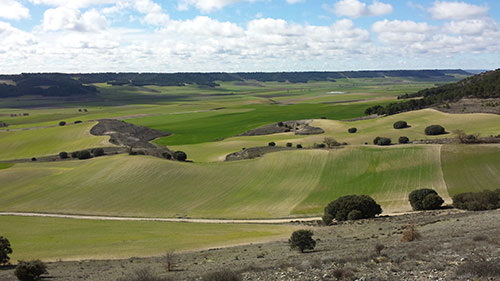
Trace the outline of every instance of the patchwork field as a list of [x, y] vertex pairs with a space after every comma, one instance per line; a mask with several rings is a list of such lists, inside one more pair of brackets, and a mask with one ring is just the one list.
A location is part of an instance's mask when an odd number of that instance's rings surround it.
[[81, 220], [54, 218], [43, 218], [0, 216], [0, 225], [2, 225], [2, 235], [8, 237], [14, 249], [11, 259], [15, 261], [25, 259], [38, 259], [54, 261], [58, 260], [107, 259], [126, 258], [136, 256], [161, 255], [170, 250], [181, 251], [234, 245], [243, 243], [274, 240], [286, 237], [295, 227], [288, 225], [205, 224], [189, 223], [114, 221]]

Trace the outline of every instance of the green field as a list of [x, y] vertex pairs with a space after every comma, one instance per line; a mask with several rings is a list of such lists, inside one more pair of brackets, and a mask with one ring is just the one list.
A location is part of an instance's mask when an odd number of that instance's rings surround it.
[[170, 250], [181, 251], [226, 246], [244, 243], [264, 241], [288, 237], [295, 227], [286, 225], [210, 224], [126, 221], [78, 220], [72, 219], [0, 216], [0, 224], [2, 228], [2, 235], [8, 237], [13, 249], [10, 261], [38, 259], [53, 261], [63, 260], [123, 258], [142, 256], [161, 255]]
[[323, 207], [330, 201], [340, 196], [350, 194], [368, 194], [374, 196], [387, 212], [408, 211], [407, 194], [414, 189], [424, 187], [434, 187], [446, 198], [447, 194], [440, 167], [439, 146], [428, 145], [387, 148], [348, 148], [329, 151], [325, 150], [309, 150], [272, 153], [258, 159], [245, 161], [201, 164], [172, 162], [151, 157], [122, 155], [81, 161], [18, 164], [9, 169], [0, 171], [0, 181], [8, 184], [1, 186], [0, 191], [4, 195], [0, 200], [0, 211], [26, 211], [105, 215], [172, 217], [179, 216], [215, 218], [266, 218], [321, 214]]
[[97, 137], [90, 134], [90, 129], [97, 123], [94, 122], [90, 123], [83, 123], [79, 124], [39, 129], [19, 131], [0, 131], [0, 160], [11, 160], [15, 159], [28, 158], [57, 154], [62, 151], [72, 152], [72, 151], [95, 147], [112, 146], [108, 141], [109, 137], [105, 136], [101, 137]]

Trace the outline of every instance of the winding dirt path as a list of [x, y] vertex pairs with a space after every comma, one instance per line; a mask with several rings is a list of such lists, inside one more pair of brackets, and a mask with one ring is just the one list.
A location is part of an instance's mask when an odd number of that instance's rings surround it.
[[185, 218], [165, 218], [143, 217], [127, 217], [105, 216], [75, 215], [47, 213], [12, 212], [0, 212], [0, 216], [18, 216], [37, 217], [60, 218], [78, 219], [87, 220], [99, 220], [122, 221], [145, 221], [168, 222], [179, 222], [198, 223], [221, 224], [282, 224], [300, 221], [301, 222], [308, 222], [321, 220], [321, 217], [288, 218], [274, 219], [207, 219]]

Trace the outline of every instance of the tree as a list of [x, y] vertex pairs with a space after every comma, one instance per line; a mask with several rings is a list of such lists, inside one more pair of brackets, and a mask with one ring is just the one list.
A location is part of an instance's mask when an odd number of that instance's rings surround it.
[[78, 153], [78, 159], [83, 160], [92, 158], [92, 154], [87, 150], [83, 150]]
[[105, 155], [104, 150], [103, 148], [95, 148], [97, 149], [92, 149], [92, 154], [95, 156], [93, 157], [97, 157]]
[[348, 131], [350, 133], [356, 133], [357, 132], [357, 128], [353, 127], [351, 128], [349, 128]]
[[312, 238], [313, 234], [313, 232], [309, 230], [307, 230], [301, 229], [303, 230], [298, 230], [292, 233], [292, 234], [289, 240], [288, 239], [289, 244], [292, 249], [298, 249], [302, 253], [306, 250], [312, 250], [314, 249], [316, 245], [316, 241]]
[[176, 159], [178, 161], [186, 161], [187, 157], [186, 153], [182, 151], [175, 151], [173, 155], [174, 159]]
[[408, 126], [407, 122], [405, 121], [398, 121], [394, 123], [393, 126], [394, 129], [400, 129], [407, 128]]
[[323, 220], [326, 224], [330, 224], [333, 219], [339, 221], [359, 219], [368, 218], [372, 218], [383, 212], [379, 204], [376, 203], [370, 196], [364, 195], [347, 195], [339, 198], [331, 202], [325, 207], [324, 212]]
[[401, 136], [400, 138], [399, 136], [398, 142], [401, 144], [405, 144], [409, 143], [409, 138], [405, 136]]
[[17, 265], [14, 273], [17, 278], [21, 281], [37, 281], [41, 280], [40, 275], [48, 273], [47, 269], [45, 264], [39, 260], [34, 260], [30, 261], [19, 261], [19, 264]]
[[66, 122], [64, 121], [60, 121], [59, 124], [59, 126], [65, 126], [66, 124]]
[[67, 152], [60, 152], [59, 155], [60, 158], [63, 159], [67, 159], [69, 157]]
[[2, 236], [0, 236], [0, 265], [5, 265], [9, 263], [10, 257], [7, 255], [12, 254], [12, 249], [10, 243], [8, 239]]
[[270, 142], [269, 141], [268, 146], [272, 147], [276, 146], [276, 143], [274, 142]]
[[445, 128], [439, 125], [431, 125], [427, 127], [426, 127], [424, 132], [425, 132], [426, 135], [437, 135], [444, 134], [445, 132]]
[[339, 146], [341, 144], [334, 139], [330, 137], [325, 137], [323, 141], [324, 144], [329, 148], [331, 148], [335, 146]]
[[438, 195], [436, 191], [432, 189], [425, 188], [423, 189], [419, 189], [412, 191], [409, 195], [409, 200], [413, 210], [428, 210], [439, 209], [444, 202], [442, 198]]
[[382, 137], [376, 137], [373, 141], [374, 144], [377, 145], [386, 146], [391, 144], [391, 140], [390, 138]]

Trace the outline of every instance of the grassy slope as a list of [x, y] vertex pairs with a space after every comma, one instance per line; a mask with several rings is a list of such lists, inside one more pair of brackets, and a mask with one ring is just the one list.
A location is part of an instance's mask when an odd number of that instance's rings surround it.
[[325, 204], [341, 195], [356, 193], [371, 194], [380, 200], [386, 211], [399, 211], [408, 209], [406, 194], [415, 188], [432, 186], [442, 190], [442, 180], [435, 146], [390, 148], [356, 148], [331, 151], [311, 150], [273, 153], [259, 159], [235, 162], [202, 164], [173, 162], [149, 157], [123, 155], [71, 162], [18, 164], [8, 169], [0, 171], [0, 182], [9, 183], [1, 186], [0, 211], [28, 211], [141, 216], [178, 216], [236, 218], [253, 218], [284, 217], [292, 215], [320, 214]]
[[53, 260], [66, 259], [88, 259], [125, 258], [133, 256], [163, 255], [167, 250], [190, 250], [252, 242], [264, 241], [270, 239], [285, 238], [294, 230], [294, 226], [268, 225], [214, 224], [180, 223], [150, 222], [118, 221], [81, 220], [52, 218], [41, 218], [0, 216], [0, 224], [2, 228], [2, 235], [8, 238], [14, 251], [10, 258], [14, 262], [21, 259], [29, 260], [34, 259]]
[[[500, 132], [500, 116], [491, 114], [449, 114], [430, 109], [424, 109], [381, 118], [349, 122], [334, 120], [314, 120], [313, 125], [325, 129], [325, 134], [308, 136], [296, 136], [291, 133], [287, 133], [263, 136], [245, 137], [236, 137], [228, 138], [222, 141], [187, 145], [171, 146], [172, 149], [185, 151], [190, 159], [200, 162], [223, 161], [226, 155], [244, 148], [267, 145], [272, 140], [282, 147], [288, 142], [295, 144], [300, 143], [306, 146], [312, 146], [315, 142], [321, 143], [325, 137], [332, 137], [341, 142], [347, 142], [352, 145], [361, 145], [366, 142], [370, 144], [376, 136], [383, 136], [391, 138], [396, 144], [400, 136], [406, 136], [413, 140], [440, 138], [452, 138], [453, 134], [449, 134], [437, 136], [425, 136], [424, 131], [425, 127], [432, 124], [442, 124], [448, 132], [460, 129], [464, 130], [468, 133], [479, 133], [483, 136], [496, 135]], [[398, 130], [393, 129], [393, 123], [399, 120], [405, 120], [412, 127]], [[353, 135], [346, 131], [351, 127], [356, 127], [359, 131]]]
[[443, 171], [450, 195], [453, 195], [464, 192], [473, 192], [488, 189], [492, 190], [500, 187], [500, 145], [454, 145], [443, 147], [442, 151]]
[[56, 154], [62, 151], [73, 151], [87, 148], [103, 146], [113, 146], [108, 141], [109, 137], [97, 137], [90, 134], [89, 131], [96, 123], [84, 123], [67, 126], [31, 130], [19, 131], [0, 132], [0, 160], [9, 160], [13, 159], [37, 157], [47, 155]]

